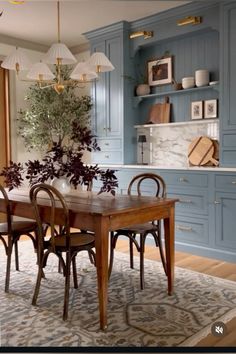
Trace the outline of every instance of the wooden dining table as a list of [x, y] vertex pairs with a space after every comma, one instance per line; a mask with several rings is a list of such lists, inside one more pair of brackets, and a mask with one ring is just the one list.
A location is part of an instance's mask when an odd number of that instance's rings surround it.
[[[93, 231], [95, 235], [96, 265], [97, 274], [98, 296], [100, 320], [100, 327], [103, 331], [107, 326], [108, 281], [109, 231], [112, 231], [135, 224], [155, 220], [164, 220], [164, 232], [167, 273], [167, 291], [170, 296], [173, 292], [174, 278], [174, 255], [175, 205], [177, 199], [165, 199], [147, 196], [137, 196], [101, 194], [75, 190], [65, 195], [70, 214], [70, 227]], [[14, 189], [8, 193], [11, 205], [12, 214], [17, 216], [34, 219], [34, 213], [33, 208], [30, 204], [29, 193], [29, 189]], [[46, 196], [42, 194], [38, 202], [40, 206], [42, 218], [45, 222], [49, 221], [49, 213], [50, 205]], [[56, 222], [59, 226], [61, 222], [60, 212], [60, 208], [56, 208]], [[0, 197], [0, 212], [4, 212], [4, 200]]]

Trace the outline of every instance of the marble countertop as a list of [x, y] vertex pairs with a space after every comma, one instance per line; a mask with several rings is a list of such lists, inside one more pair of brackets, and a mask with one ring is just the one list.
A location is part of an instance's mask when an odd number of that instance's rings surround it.
[[131, 165], [127, 165], [117, 164], [118, 165], [112, 164], [102, 164], [98, 167], [104, 168], [108, 168], [119, 169], [123, 168], [132, 169], [158, 169], [175, 170], [202, 171], [211, 171], [215, 172], [219, 171], [226, 172], [236, 172], [236, 167], [214, 167], [207, 166], [209, 167], [187, 166], [181, 167], [171, 166], [167, 166], [149, 165], [135, 164]]

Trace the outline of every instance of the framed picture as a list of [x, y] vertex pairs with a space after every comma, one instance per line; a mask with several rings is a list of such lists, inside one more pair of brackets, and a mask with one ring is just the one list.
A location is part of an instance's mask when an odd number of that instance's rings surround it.
[[169, 84], [172, 82], [172, 57], [166, 57], [168, 58], [158, 59], [153, 61], [149, 61], [148, 64], [148, 82], [150, 86]]
[[203, 101], [195, 101], [191, 102], [191, 119], [202, 119], [203, 117]]
[[217, 99], [213, 99], [211, 100], [205, 100], [204, 103], [204, 118], [216, 118], [217, 116]]

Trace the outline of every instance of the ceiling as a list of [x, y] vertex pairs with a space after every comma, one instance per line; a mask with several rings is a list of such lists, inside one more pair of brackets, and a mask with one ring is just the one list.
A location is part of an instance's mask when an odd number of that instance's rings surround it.
[[[131, 21], [163, 11], [181, 5], [186, 4], [186, 0], [179, 1], [151, 0], [125, 0], [61, 0], [60, 3], [61, 41], [65, 43], [68, 47], [74, 47], [83, 44], [86, 40], [82, 33], [123, 20]], [[3, 12], [0, 18], [0, 43], [2, 37], [9, 37], [28, 41], [42, 45], [48, 46], [57, 41], [57, 4], [56, 0], [42, 1], [30, 0], [21, 5], [14, 5], [7, 1], [0, 1], [0, 12]]]

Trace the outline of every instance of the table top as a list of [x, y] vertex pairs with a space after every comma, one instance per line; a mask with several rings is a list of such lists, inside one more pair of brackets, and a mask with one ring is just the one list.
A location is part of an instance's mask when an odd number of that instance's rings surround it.
[[[103, 193], [99, 195], [97, 193], [77, 190], [74, 190], [64, 195], [66, 201], [69, 209], [74, 212], [94, 214], [105, 216], [107, 215], [123, 213], [125, 211], [132, 211], [154, 207], [160, 206], [160, 208], [166, 207], [174, 204], [178, 199], [159, 198], [148, 196], [137, 196], [119, 195], [113, 196], [107, 193]], [[8, 193], [9, 199], [14, 202], [19, 202], [23, 204], [29, 204], [29, 189], [14, 189]], [[50, 205], [46, 194], [43, 192], [39, 196], [38, 203], [43, 206]]]

